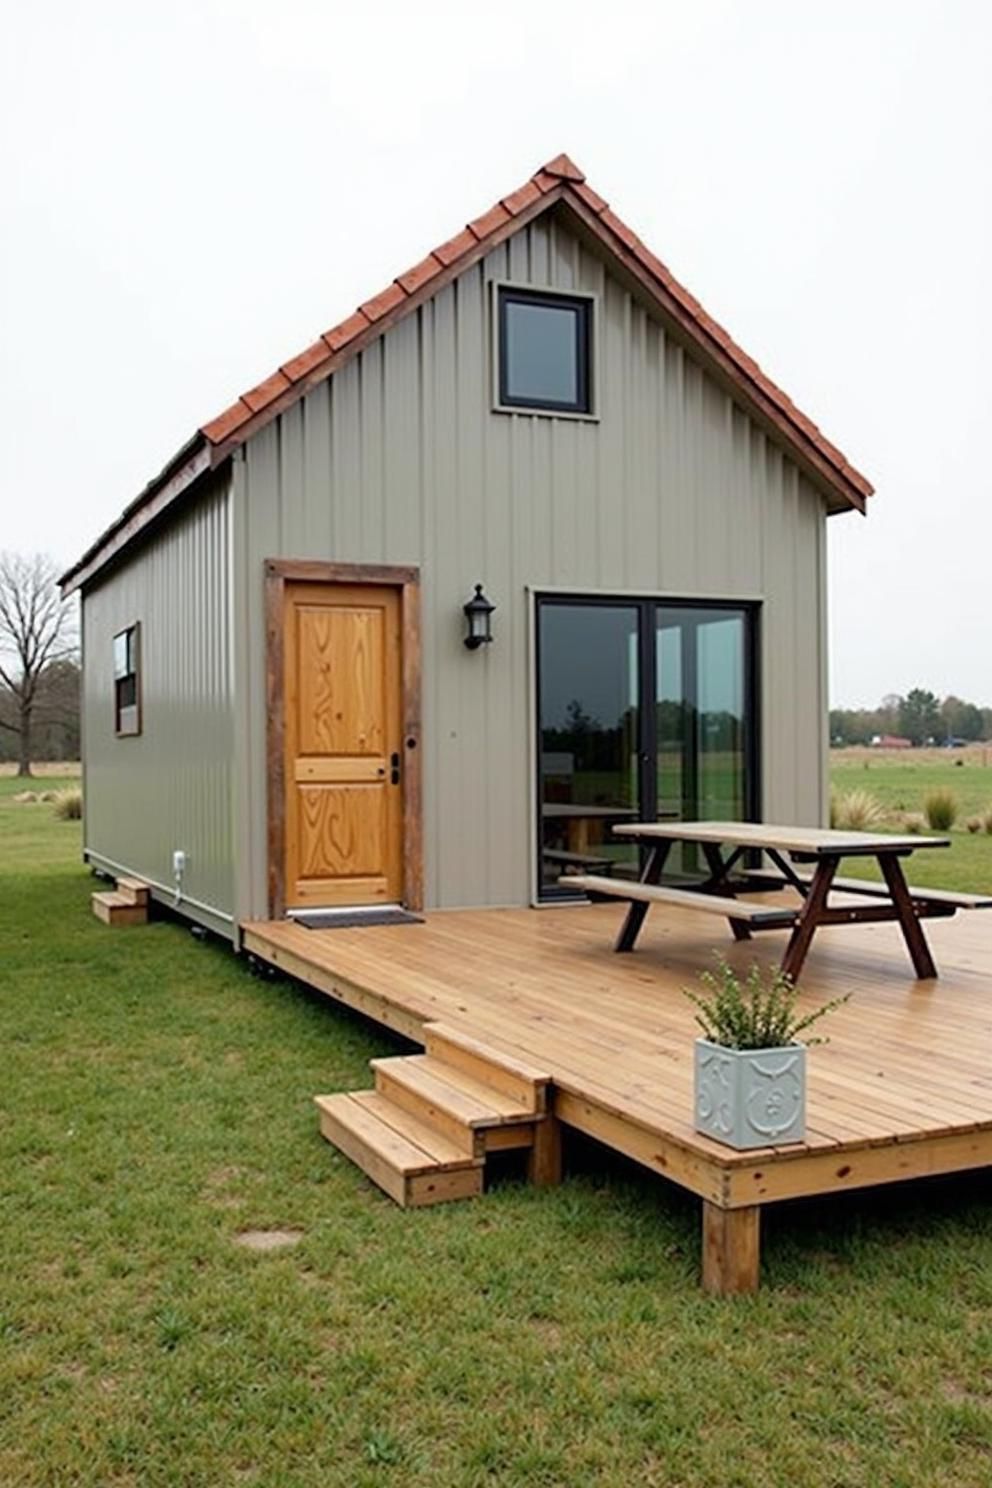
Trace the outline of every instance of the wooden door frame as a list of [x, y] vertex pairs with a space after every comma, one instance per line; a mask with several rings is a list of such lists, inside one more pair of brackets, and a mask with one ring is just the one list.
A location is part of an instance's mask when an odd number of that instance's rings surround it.
[[266, 735], [268, 894], [270, 918], [281, 919], [285, 913], [285, 669], [284, 636], [285, 585], [291, 583], [385, 586], [398, 589], [400, 603], [403, 755], [403, 904], [414, 912], [423, 908], [423, 829], [422, 810], [420, 574], [417, 566], [354, 564], [312, 560], [266, 559], [265, 566], [266, 688], [267, 725]]

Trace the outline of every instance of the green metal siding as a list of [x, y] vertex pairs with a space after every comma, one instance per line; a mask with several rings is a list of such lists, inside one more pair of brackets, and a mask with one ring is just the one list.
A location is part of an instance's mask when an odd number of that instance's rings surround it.
[[[158, 886], [160, 898], [171, 898], [173, 849], [185, 850], [188, 864], [183, 883], [186, 911], [225, 934], [233, 934], [232, 788], [233, 710], [230, 611], [230, 537], [229, 476], [224, 477], [203, 497], [141, 546], [130, 559], [83, 595], [84, 680], [85, 848], [90, 861], [113, 870], [126, 870]], [[141, 734], [117, 739], [114, 730], [112, 637], [137, 620], [141, 625]]]
[[[558, 222], [544, 217], [512, 238], [250, 440], [234, 465], [238, 766], [243, 814], [238, 823], [239, 914], [266, 914], [264, 559], [274, 557], [419, 564], [423, 575], [425, 834], [427, 903], [432, 906], [521, 904], [531, 897], [534, 789], [529, 590], [545, 588], [762, 599], [764, 817], [813, 825], [824, 817], [826, 687], [823, 500], [799, 471], [590, 250]], [[496, 280], [591, 292], [598, 296], [596, 421], [492, 412], [490, 299]], [[494, 645], [472, 655], [463, 648], [461, 606], [479, 579], [497, 605]]]

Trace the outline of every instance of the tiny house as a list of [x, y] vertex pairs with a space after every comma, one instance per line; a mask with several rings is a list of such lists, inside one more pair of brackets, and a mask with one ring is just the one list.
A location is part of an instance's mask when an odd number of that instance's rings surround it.
[[561, 155], [201, 428], [61, 580], [82, 597], [85, 857], [97, 869], [142, 880], [154, 897], [237, 943], [241, 922], [319, 910], [543, 905], [567, 897], [570, 866], [630, 875], [638, 866], [611, 828], [627, 818], [756, 818], [819, 825], [827, 813], [826, 520], [865, 507], [872, 487], [714, 320]]

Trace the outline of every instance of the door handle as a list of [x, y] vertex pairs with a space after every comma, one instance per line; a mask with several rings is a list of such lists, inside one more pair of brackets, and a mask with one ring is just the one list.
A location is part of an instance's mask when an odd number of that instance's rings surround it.
[[398, 785], [400, 781], [400, 756], [399, 752], [393, 752], [390, 758], [390, 776], [391, 784]]

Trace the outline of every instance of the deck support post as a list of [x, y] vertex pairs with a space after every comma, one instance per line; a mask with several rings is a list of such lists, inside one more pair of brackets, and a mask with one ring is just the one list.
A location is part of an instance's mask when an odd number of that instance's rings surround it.
[[563, 1163], [562, 1130], [560, 1121], [551, 1112], [535, 1123], [533, 1143], [528, 1153], [528, 1180], [537, 1187], [556, 1186], [562, 1182]]
[[756, 1292], [759, 1284], [760, 1256], [760, 1205], [727, 1209], [703, 1200], [702, 1264], [702, 1284], [705, 1291], [715, 1295], [725, 1296]]

